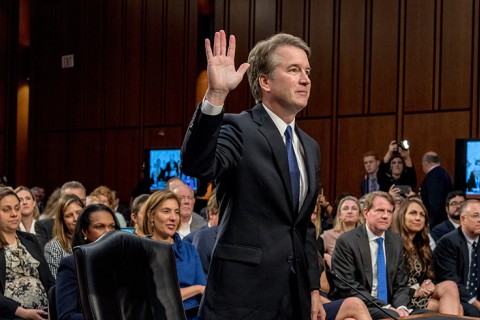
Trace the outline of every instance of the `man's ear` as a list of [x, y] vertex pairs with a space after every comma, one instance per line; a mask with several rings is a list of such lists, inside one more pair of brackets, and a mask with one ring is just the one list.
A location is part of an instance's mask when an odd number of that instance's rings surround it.
[[261, 74], [258, 79], [259, 85], [262, 89], [262, 90], [266, 92], [270, 92], [269, 80], [267, 76], [262, 74]]

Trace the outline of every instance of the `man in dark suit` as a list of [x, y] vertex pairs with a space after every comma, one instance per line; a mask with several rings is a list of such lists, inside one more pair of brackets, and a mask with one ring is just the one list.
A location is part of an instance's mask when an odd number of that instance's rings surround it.
[[465, 201], [465, 197], [464, 193], [460, 190], [454, 190], [449, 193], [446, 198], [445, 205], [448, 217], [448, 219], [437, 225], [431, 229], [430, 233], [435, 242], [438, 242], [442, 236], [454, 230], [460, 226], [460, 214], [459, 209]]
[[363, 157], [363, 162], [365, 170], [365, 175], [360, 186], [362, 196], [370, 192], [380, 190], [380, 186], [379, 186], [377, 174], [380, 162], [377, 154], [372, 151], [368, 151], [370, 152], [365, 153]]
[[437, 153], [431, 151], [424, 154], [422, 158], [422, 166], [423, 170], [426, 174], [421, 186], [420, 192], [422, 200], [426, 207], [429, 215], [429, 223], [431, 229], [436, 225], [447, 219], [447, 214], [445, 209], [444, 202], [448, 193], [453, 190], [453, 184], [449, 175], [440, 165], [440, 158]]
[[[286, 34], [278, 34], [257, 44], [250, 52], [248, 62], [235, 69], [235, 37], [230, 35], [228, 51], [225, 31], [216, 32], [212, 51], [209, 39], [205, 41], [207, 59], [208, 87], [204, 100], [196, 111], [187, 132], [182, 149], [182, 171], [189, 175], [216, 181], [220, 212], [220, 222], [217, 241], [210, 266], [207, 283], [199, 314], [206, 319], [325, 319], [325, 308], [328, 316], [330, 303], [323, 308], [319, 293], [320, 273], [315, 245], [314, 226], [309, 219], [314, 209], [320, 183], [320, 151], [317, 143], [295, 124], [295, 115], [307, 106], [311, 86], [309, 58], [310, 49], [302, 39]], [[237, 87], [249, 67], [248, 78], [253, 95], [258, 104], [252, 109], [240, 114], [223, 114], [223, 105], [229, 92]], [[337, 315], [343, 318], [353, 316], [347, 310], [359, 312], [346, 299]]]
[[480, 284], [478, 278], [480, 262], [480, 253], [478, 248], [478, 244], [480, 232], [480, 201], [476, 200], [467, 200], [460, 209], [460, 227], [441, 238], [437, 244], [433, 256], [433, 262], [437, 282], [448, 280], [456, 282], [458, 287], [461, 302], [466, 316], [480, 317]]
[[470, 174], [469, 178], [467, 182], [467, 188], [468, 190], [476, 193], [480, 193], [480, 165], [478, 164], [476, 164]]
[[[377, 191], [366, 195], [363, 212], [367, 223], [349, 232], [341, 235], [337, 240], [332, 259], [332, 269], [343, 279], [361, 292], [372, 301], [383, 307], [385, 311], [393, 317], [405, 316], [409, 315], [408, 305], [410, 301], [409, 288], [407, 284], [407, 272], [403, 256], [401, 240], [399, 235], [389, 230], [392, 220], [394, 205], [393, 199], [387, 192]], [[373, 319], [382, 319], [387, 316], [361, 295], [334, 277], [335, 283], [334, 297], [348, 297], [355, 296], [363, 300], [367, 306]], [[422, 313], [423, 309], [413, 310], [413, 313]]]

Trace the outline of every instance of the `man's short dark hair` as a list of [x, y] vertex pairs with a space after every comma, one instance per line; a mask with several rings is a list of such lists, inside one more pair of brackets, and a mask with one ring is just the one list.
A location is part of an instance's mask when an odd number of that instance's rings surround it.
[[449, 205], [450, 200], [455, 197], [459, 196], [464, 198], [465, 200], [465, 195], [463, 191], [459, 190], [453, 190], [447, 194], [445, 202], [445, 206], [448, 207]]

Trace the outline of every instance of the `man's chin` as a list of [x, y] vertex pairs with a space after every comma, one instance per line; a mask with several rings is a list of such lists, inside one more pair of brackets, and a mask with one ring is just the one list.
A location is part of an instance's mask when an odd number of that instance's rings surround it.
[[458, 221], [459, 223], [460, 219], [460, 215], [456, 216], [450, 216], [451, 219], [455, 221]]

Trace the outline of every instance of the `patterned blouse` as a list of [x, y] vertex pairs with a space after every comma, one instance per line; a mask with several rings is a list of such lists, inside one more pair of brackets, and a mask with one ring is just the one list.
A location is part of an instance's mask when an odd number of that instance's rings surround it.
[[38, 309], [47, 306], [48, 303], [46, 291], [40, 279], [38, 268], [40, 262], [33, 257], [21, 243], [17, 236], [16, 242], [5, 247], [6, 273], [6, 279], [4, 296], [16, 301], [20, 303], [22, 307], [29, 309]]
[[[415, 249], [412, 249], [413, 261], [413, 265], [408, 265], [409, 276], [408, 279], [408, 286], [413, 289], [417, 289], [421, 285], [420, 281], [423, 277], [423, 271], [422, 273], [423, 266], [421, 262]], [[412, 297], [411, 305], [416, 308], [426, 308], [431, 297], [431, 295], [425, 297]]]
[[56, 279], [56, 275], [60, 264], [61, 259], [68, 256], [73, 253], [66, 252], [61, 245], [58, 239], [54, 238], [45, 245], [44, 254], [50, 270], [54, 278]]

